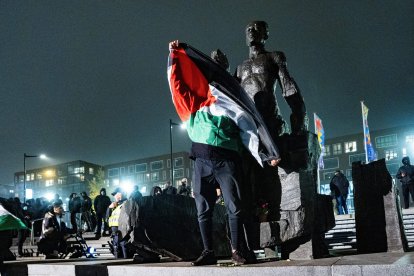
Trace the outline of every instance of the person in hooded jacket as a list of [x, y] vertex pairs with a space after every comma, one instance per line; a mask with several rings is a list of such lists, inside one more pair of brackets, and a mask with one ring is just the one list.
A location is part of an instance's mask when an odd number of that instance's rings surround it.
[[345, 175], [339, 170], [337, 170], [331, 180], [330, 185], [330, 189], [336, 200], [337, 206], [336, 204], [337, 210], [339, 215], [346, 214], [348, 214], [348, 210], [346, 201], [347, 199], [349, 186], [349, 182]]
[[86, 232], [89, 232], [93, 230], [92, 219], [92, 212], [91, 214], [92, 206], [92, 201], [90, 197], [88, 196], [86, 192], [82, 192], [81, 195], [82, 199], [81, 200], [81, 209], [82, 213], [81, 218], [83, 223], [85, 223], [86, 221], [87, 228]]
[[71, 195], [69, 197], [69, 204], [70, 220], [72, 227], [73, 228], [76, 233], [78, 228], [78, 227], [76, 219], [77, 214], [81, 212], [81, 200], [79, 196], [78, 197], [76, 193], [71, 193]]
[[402, 159], [403, 166], [400, 167], [396, 175], [396, 178], [399, 179], [402, 185], [402, 192], [404, 200], [404, 208], [407, 209], [409, 208], [409, 194], [411, 194], [411, 197], [414, 202], [414, 166], [410, 164], [410, 160], [408, 156]]
[[106, 190], [105, 188], [101, 188], [100, 193], [94, 200], [94, 208], [96, 213], [97, 221], [97, 228], [95, 234], [96, 238], [100, 238], [101, 236], [102, 222], [104, 226], [103, 229], [103, 235], [105, 236], [109, 228], [107, 219], [106, 214], [108, 208], [111, 203], [111, 202], [110, 198], [106, 195]]

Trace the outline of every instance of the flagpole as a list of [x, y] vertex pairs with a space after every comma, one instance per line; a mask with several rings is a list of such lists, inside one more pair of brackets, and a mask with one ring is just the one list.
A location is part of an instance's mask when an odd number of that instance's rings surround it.
[[[318, 159], [317, 170], [317, 193], [321, 194], [320, 193], [321, 189], [320, 180], [320, 174], [319, 161]], [[317, 132], [316, 119], [316, 114], [314, 111], [314, 120], [315, 134], [317, 134], [318, 130]], [[322, 152], [322, 148], [321, 150], [321, 154], [323, 154]]]
[[366, 129], [364, 113], [364, 104], [362, 100], [361, 102], [362, 117], [363, 125], [363, 140], [365, 152], [366, 160], [366, 164], [368, 164], [368, 156], [366, 140], [366, 136], [365, 129]]

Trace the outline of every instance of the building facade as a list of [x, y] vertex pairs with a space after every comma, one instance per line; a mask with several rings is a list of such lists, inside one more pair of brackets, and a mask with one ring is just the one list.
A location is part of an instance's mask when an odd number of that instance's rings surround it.
[[[323, 155], [324, 165], [324, 169], [319, 171], [321, 187], [321, 193], [330, 194], [329, 185], [330, 181], [336, 170], [341, 170], [351, 182], [351, 190], [352, 188], [352, 163], [357, 161], [366, 162], [366, 158], [364, 144], [364, 137], [361, 128], [361, 133], [332, 138], [325, 140], [325, 149]], [[399, 167], [402, 165], [401, 161], [404, 156], [410, 156], [414, 161], [414, 125], [407, 125], [409, 126], [391, 128], [379, 130], [370, 130], [370, 137], [378, 158], [379, 159], [385, 158], [388, 171], [394, 180]], [[399, 181], [394, 181], [398, 188], [400, 184]], [[352, 201], [352, 193], [349, 200]]]
[[80, 160], [69, 162], [51, 166], [28, 170], [26, 170], [26, 176], [24, 176], [24, 172], [19, 172], [15, 173], [15, 191], [14, 195], [24, 199], [24, 177], [26, 177], [26, 199], [45, 197], [49, 199], [51, 195], [59, 194], [62, 199], [66, 199], [73, 192], [79, 193], [83, 191], [88, 191], [88, 181], [92, 180], [96, 175], [97, 171], [103, 168], [99, 165]]
[[[121, 187], [125, 190], [130, 190], [133, 186], [138, 185], [140, 190], [143, 195], [149, 195], [154, 186], [160, 186], [162, 189], [165, 185], [170, 180], [174, 187], [178, 187], [184, 177], [187, 179], [187, 185], [191, 185], [191, 177], [194, 164], [192, 160], [189, 157], [189, 152], [180, 152], [174, 153], [172, 157], [173, 169], [171, 167], [171, 155], [164, 155], [116, 163], [104, 166], [106, 183], [109, 188]], [[171, 172], [173, 171], [173, 177], [171, 177]]]

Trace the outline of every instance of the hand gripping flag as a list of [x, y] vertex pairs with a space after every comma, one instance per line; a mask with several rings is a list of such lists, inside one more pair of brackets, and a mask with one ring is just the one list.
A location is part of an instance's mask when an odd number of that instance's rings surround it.
[[267, 161], [280, 158], [279, 153], [259, 113], [256, 109], [254, 103], [236, 80], [223, 68], [207, 56], [185, 43], [180, 43], [178, 49], [170, 50], [168, 65], [168, 78], [173, 102], [180, 118], [186, 125], [189, 136], [192, 141], [226, 148], [239, 151], [232, 138], [227, 135], [236, 132], [244, 146], [261, 165], [263, 161]]
[[370, 138], [370, 134], [367, 120], [368, 114], [369, 109], [364, 105], [363, 101], [361, 101], [362, 113], [363, 124], [364, 136], [364, 143], [366, 155], [366, 163], [368, 163], [372, 161], [375, 161], [377, 158], [375, 151]]
[[324, 129], [322, 124], [322, 120], [314, 113], [315, 132], [317, 134], [318, 142], [320, 146], [321, 152], [321, 154], [318, 161], [318, 168], [320, 169], [324, 169], [324, 165], [323, 158], [324, 148], [325, 138]]

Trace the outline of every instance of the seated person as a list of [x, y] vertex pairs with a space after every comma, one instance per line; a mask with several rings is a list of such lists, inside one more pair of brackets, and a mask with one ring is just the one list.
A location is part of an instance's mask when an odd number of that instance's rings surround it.
[[72, 230], [74, 229], [67, 228], [65, 224], [62, 219], [63, 212], [63, 208], [61, 202], [54, 202], [53, 205], [45, 215], [42, 225], [42, 232], [41, 237], [38, 243], [38, 248], [41, 253], [45, 254], [47, 259], [50, 258], [55, 258], [59, 257], [57, 253], [66, 253], [67, 249], [67, 245], [66, 240], [69, 234], [73, 234], [77, 231]]

